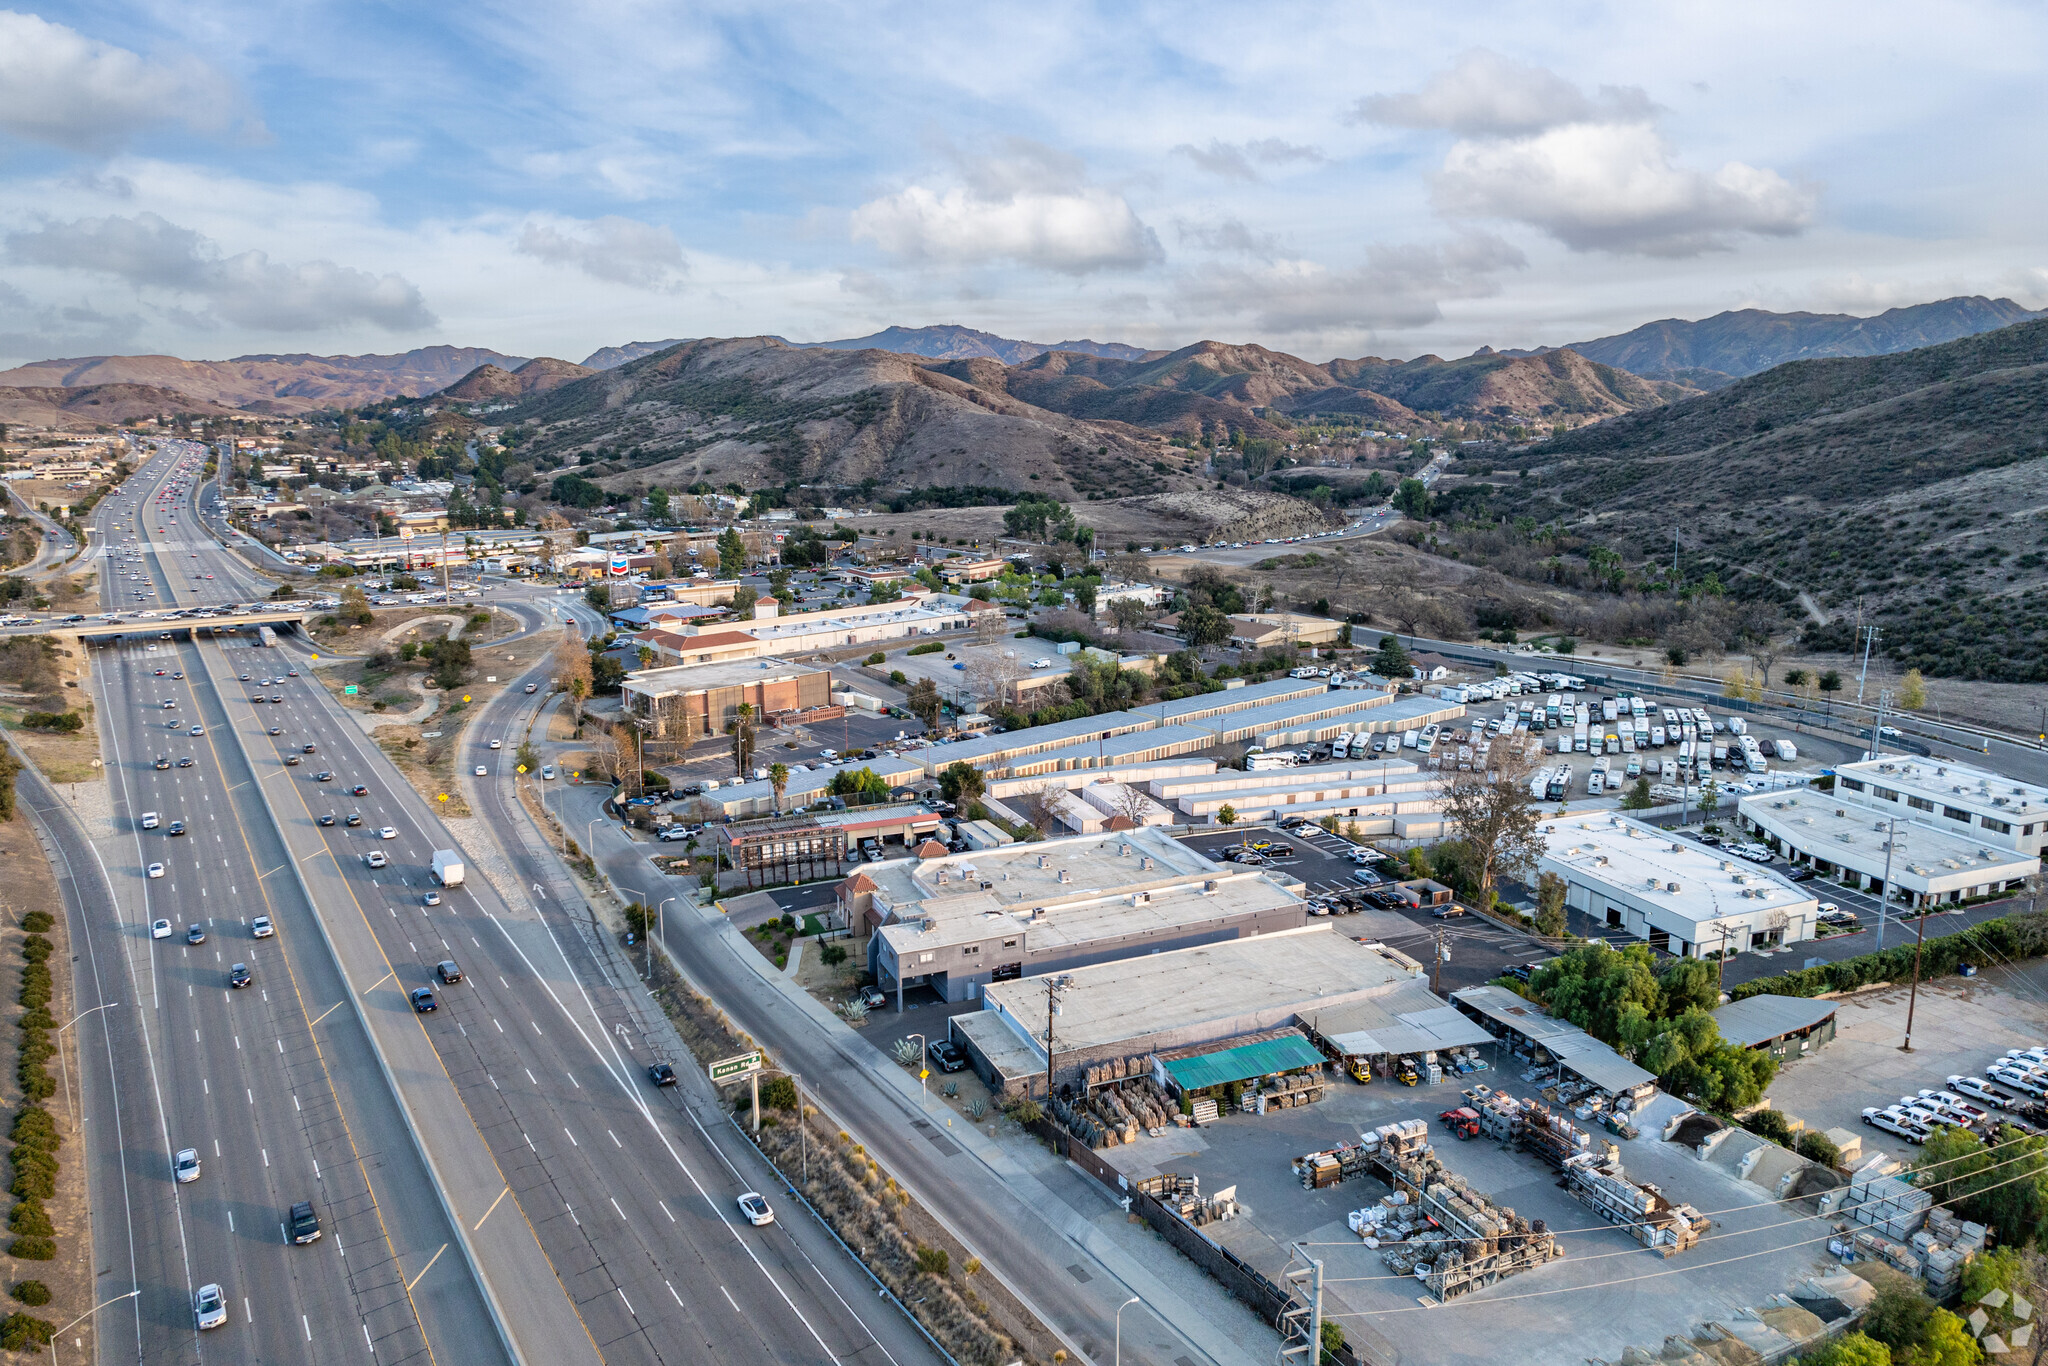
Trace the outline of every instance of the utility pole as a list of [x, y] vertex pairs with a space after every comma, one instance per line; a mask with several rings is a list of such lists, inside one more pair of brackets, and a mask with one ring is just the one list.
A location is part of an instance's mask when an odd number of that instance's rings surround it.
[[1857, 698], [1858, 705], [1862, 705], [1871, 649], [1875, 640], [1881, 633], [1881, 628], [1874, 626], [1864, 627], [1865, 645], [1861, 669], [1859, 673], [1859, 686]]
[[1892, 892], [1892, 870], [1898, 842], [1897, 834], [1898, 818], [1894, 815], [1890, 820], [1886, 846], [1885, 869], [1880, 897], [1880, 916], [1876, 946], [1877, 951], [1883, 950], [1887, 923], [1887, 911]]
[[1893, 695], [1887, 690], [1881, 690], [1872, 725], [1870, 755], [1873, 760], [1880, 756], [1881, 750], [1884, 717]]
[[1072, 982], [1071, 974], [1063, 974], [1056, 977], [1047, 977], [1047, 1022], [1045, 1038], [1047, 1056], [1046, 1073], [1047, 1088], [1046, 1101], [1048, 1111], [1054, 1097], [1054, 1017], [1058, 1012], [1058, 1003]]
[[1918, 932], [1913, 968], [1913, 977], [1909, 1000], [1909, 1007], [1904, 1039], [1900, 1047], [1900, 1051], [1911, 1053], [1911, 1035], [1917, 999], [1917, 990], [1924, 944], [1924, 928], [1928, 905], [1923, 903], [1917, 924]]
[[1434, 957], [1432, 971], [1432, 991], [1441, 994], [1441, 966], [1447, 957], [1446, 932], [1440, 925], [1435, 934]]
[[1722, 987], [1725, 974], [1725, 963], [1727, 952], [1727, 945], [1732, 933], [1731, 929], [1724, 924], [1718, 927], [1721, 939], [1721, 943], [1717, 958], [1717, 995]]
[[[1302, 1244], [1291, 1245], [1288, 1265], [1283, 1274], [1283, 1282], [1289, 1290], [1289, 1302], [1281, 1311], [1277, 1323], [1280, 1333], [1279, 1366], [1319, 1366], [1322, 1354], [1321, 1344], [1323, 1261], [1308, 1256]], [[1304, 1292], [1306, 1303], [1296, 1296]]]

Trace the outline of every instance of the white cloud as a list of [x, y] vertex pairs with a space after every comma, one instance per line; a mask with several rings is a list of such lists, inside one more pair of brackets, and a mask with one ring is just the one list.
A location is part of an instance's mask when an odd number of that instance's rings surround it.
[[1506, 219], [1526, 223], [1551, 235], [1570, 249], [1677, 258], [1730, 248], [1738, 235], [1791, 236], [1810, 225], [1817, 201], [1812, 188], [1795, 185], [1774, 171], [1731, 160], [1711, 173], [1681, 166], [1654, 122], [1655, 110], [1640, 88], [1608, 86], [1592, 97], [1547, 69], [1514, 62], [1483, 49], [1466, 53], [1451, 69], [1434, 76], [1416, 93], [1367, 97], [1357, 104], [1356, 119], [1418, 129], [1441, 129], [1458, 135], [1432, 185], [1435, 207], [1449, 217]]
[[595, 279], [646, 290], [678, 289], [689, 268], [681, 247], [670, 228], [623, 217], [609, 216], [589, 221], [527, 222], [517, 238], [516, 251], [551, 264], [572, 266]]
[[1542, 229], [1576, 252], [1597, 250], [1677, 258], [1731, 247], [1736, 234], [1795, 235], [1811, 222], [1816, 204], [1813, 190], [1792, 184], [1775, 172], [1730, 161], [1711, 174], [1674, 165], [1668, 143], [1648, 124], [1569, 124], [1526, 138], [1459, 142], [1452, 147], [1434, 184], [1435, 203], [1448, 216], [1514, 219]]
[[1173, 153], [1187, 156], [1199, 170], [1225, 178], [1251, 182], [1260, 179], [1255, 165], [1275, 166], [1298, 162], [1319, 163], [1327, 159], [1316, 147], [1291, 144], [1277, 138], [1266, 138], [1233, 145], [1213, 138], [1205, 149], [1185, 143], [1173, 147]]
[[965, 265], [1006, 262], [1078, 276], [1098, 271], [1138, 269], [1158, 262], [1164, 256], [1156, 236], [1119, 192], [1087, 183], [1080, 160], [1038, 144], [1012, 139], [1001, 155], [958, 161], [963, 185], [939, 191], [919, 184], [860, 205], [851, 214], [851, 237], [872, 242], [885, 252], [903, 259]]
[[47, 223], [35, 229], [6, 235], [8, 259], [22, 265], [113, 276], [140, 290], [156, 290], [201, 301], [205, 312], [180, 318], [192, 326], [218, 322], [269, 332], [308, 332], [363, 322], [400, 333], [433, 326], [437, 321], [414, 284], [395, 274], [375, 275], [320, 259], [291, 266], [274, 262], [260, 249], [223, 257], [216, 243], [147, 211], [137, 215]]
[[[224, 132], [235, 121], [241, 104], [224, 76], [195, 59], [149, 60], [129, 50], [88, 38], [74, 30], [30, 14], [0, 10], [0, 128], [16, 136], [79, 151], [107, 148], [148, 127], [175, 122], [204, 133]], [[251, 123], [248, 132], [261, 133], [260, 125]]]
[[1471, 235], [1440, 246], [1377, 244], [1368, 249], [1365, 263], [1349, 270], [1333, 270], [1312, 260], [1282, 259], [1249, 266], [1211, 261], [1187, 273], [1177, 282], [1175, 312], [1249, 320], [1269, 333], [1294, 334], [1416, 328], [1439, 320], [1444, 299], [1485, 297], [1499, 292], [1499, 274], [1528, 264], [1520, 251], [1496, 236]]
[[1277, 253], [1277, 235], [1252, 230], [1238, 218], [1228, 218], [1214, 225], [1177, 222], [1175, 226], [1181, 243], [1216, 252], [1236, 253], [1260, 257], [1270, 257]]
[[1571, 123], [1644, 120], [1654, 111], [1645, 93], [1638, 87], [1603, 87], [1595, 99], [1547, 69], [1513, 61], [1483, 48], [1464, 53], [1452, 67], [1431, 77], [1418, 92], [1365, 97], [1356, 104], [1350, 120], [1419, 129], [1441, 129], [1463, 136], [1520, 136]]

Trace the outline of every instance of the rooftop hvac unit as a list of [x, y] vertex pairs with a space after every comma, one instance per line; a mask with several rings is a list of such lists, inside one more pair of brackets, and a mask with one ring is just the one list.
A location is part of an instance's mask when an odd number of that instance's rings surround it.
[[1987, 848], [1980, 847], [1977, 852], [1979, 858], [1987, 860], [1992, 859], [1992, 852]]
[[1150, 856], [1141, 857], [1141, 870], [1152, 870], [1154, 867], [1154, 861]]
[[1680, 892], [1681, 888], [1680, 884], [1675, 881], [1665, 883], [1665, 889], [1667, 893], [1676, 894]]
[[1119, 857], [1126, 857], [1130, 855], [1131, 851], [1131, 847], [1126, 843], [1119, 845], [1118, 854]]
[[1219, 887], [1219, 881], [1211, 879], [1205, 881], [1203, 885], [1203, 892], [1208, 893], [1213, 893], [1217, 891]]
[[1030, 913], [1031, 919], [1035, 922], [1044, 920], [1047, 914], [1045, 906], [1036, 906], [1031, 909]]
[[937, 928], [937, 922], [935, 918], [931, 917], [924, 917], [920, 923], [920, 933], [927, 933], [935, 932]]
[[1037, 859], [1037, 867], [1042, 869], [1049, 866], [1049, 856], [1041, 853]]
[[1062, 884], [1067, 884], [1070, 880], [1069, 870], [1063, 868], [1058, 870], [1057, 877], [1058, 882]]
[[[1673, 842], [1670, 846], [1670, 852], [1676, 853], [1680, 853], [1684, 851], [1685, 846], [1677, 842]], [[1654, 878], [1651, 883], [1654, 885]]]
[[1846, 817], [1846, 808], [1837, 807], [1834, 812], [1834, 815], [1839, 818]]
[[945, 885], [949, 882], [948, 872], [944, 869], [940, 869], [937, 873], [936, 880], [938, 885]]
[[1609, 860], [1607, 856], [1603, 854], [1595, 856], [1595, 862], [1596, 866], [1604, 866], [1608, 864]]
[[1658, 879], [1653, 876], [1646, 878], [1645, 884], [1647, 890], [1655, 890], [1658, 885]]

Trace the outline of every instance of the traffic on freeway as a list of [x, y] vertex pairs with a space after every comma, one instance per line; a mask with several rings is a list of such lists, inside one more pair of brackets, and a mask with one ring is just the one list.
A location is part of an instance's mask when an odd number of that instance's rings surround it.
[[[314, 1360], [366, 1341], [378, 1355], [468, 1361], [929, 1362], [932, 1349], [811, 1220], [752, 1222], [739, 1197], [781, 1186], [721, 1115], [648, 1081], [645, 1024], [582, 942], [564, 945], [528, 895], [508, 896], [465, 852], [466, 875], [434, 883], [435, 853], [463, 847], [320, 681], [301, 637], [263, 647], [254, 631], [159, 619], [93, 647], [95, 681], [120, 845], [99, 852], [124, 920], [95, 943], [102, 965], [123, 964], [140, 1001], [145, 1058], [118, 1057], [106, 1104], [159, 1093], [162, 1186], [137, 1237], [138, 1326], [151, 1361], [249, 1334], [232, 1354]], [[150, 589], [161, 612], [261, 600], [272, 586], [195, 526], [203, 447], [168, 441], [95, 515], [108, 566], [101, 602]], [[115, 1183], [137, 1179], [95, 1163], [95, 1205], [113, 1209]], [[218, 1284], [224, 1322], [201, 1331], [195, 1296]], [[309, 1201], [322, 1236], [293, 1242], [294, 1207]], [[175, 1180], [175, 1154], [195, 1150], [199, 1179]], [[529, 629], [554, 629], [551, 616], [521, 605]], [[330, 1285], [307, 1270], [328, 1257], [336, 1270]], [[268, 1239], [251, 1232], [257, 1209], [270, 1211]]]

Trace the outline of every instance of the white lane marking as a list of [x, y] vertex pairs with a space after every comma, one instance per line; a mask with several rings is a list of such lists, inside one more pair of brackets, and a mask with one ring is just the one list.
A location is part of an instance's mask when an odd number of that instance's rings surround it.
[[615, 1197], [608, 1197], [622, 1221], [625, 1221], [625, 1216]]
[[657, 1203], [662, 1210], [671, 1220], [671, 1222], [676, 1222], [676, 1218], [663, 1201], [658, 1198]]
[[741, 1312], [737, 1304], [724, 1285], [720, 1285], [721, 1292], [728, 1301], [729, 1305], [734, 1309], [736, 1313]]

